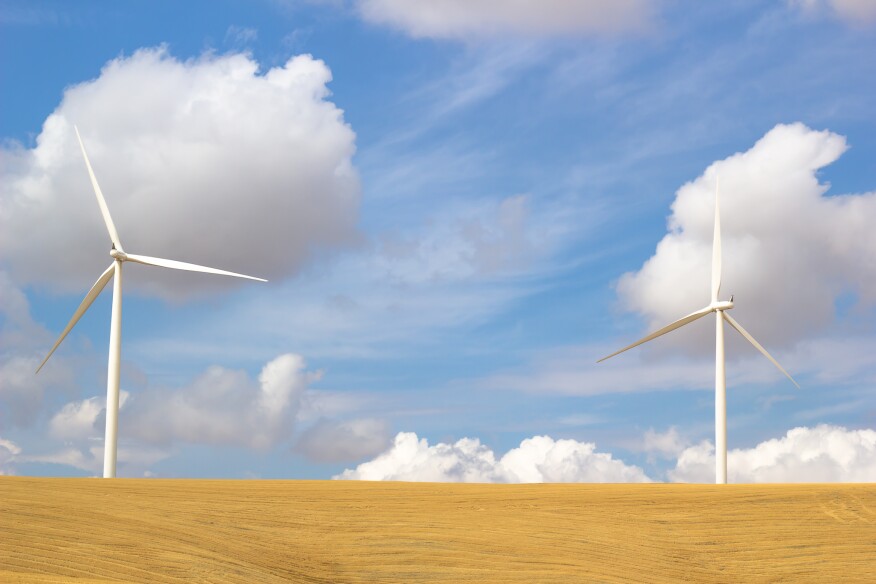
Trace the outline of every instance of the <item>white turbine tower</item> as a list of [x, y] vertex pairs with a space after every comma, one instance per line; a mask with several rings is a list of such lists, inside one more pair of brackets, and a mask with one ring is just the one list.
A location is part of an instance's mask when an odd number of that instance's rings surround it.
[[715, 414], [716, 484], [726, 484], [727, 480], [726, 400], [726, 388], [724, 338], [724, 329], [723, 325], [725, 320], [767, 358], [799, 388], [798, 384], [788, 373], [743, 327], [726, 312], [734, 307], [732, 294], [729, 301], [719, 301], [718, 296], [721, 284], [722, 260], [718, 189], [716, 183], [715, 217], [712, 262], [711, 295], [711, 304], [684, 317], [652, 333], [634, 343], [599, 360], [601, 362], [639, 345], [661, 336], [714, 312], [716, 316], [716, 339]]
[[97, 280], [74, 313], [68, 324], [36, 371], [38, 373], [70, 331], [92, 304], [113, 276], [114, 279], [108, 365], [106, 421], [104, 456], [104, 478], [113, 478], [116, 474], [117, 437], [118, 421], [120, 369], [122, 303], [122, 264], [127, 261], [168, 268], [238, 277], [265, 282], [266, 280], [236, 273], [188, 263], [160, 258], [125, 253], [101, 191], [91, 166], [77, 128], [74, 127], [97, 200], [112, 243], [110, 254], [114, 260]]

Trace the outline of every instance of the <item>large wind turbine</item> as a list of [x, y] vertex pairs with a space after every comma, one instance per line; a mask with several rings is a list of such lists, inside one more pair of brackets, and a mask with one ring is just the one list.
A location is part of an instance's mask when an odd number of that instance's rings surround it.
[[108, 230], [112, 245], [110, 255], [114, 260], [97, 280], [74, 313], [68, 324], [36, 371], [38, 373], [70, 331], [92, 304], [110, 280], [114, 278], [107, 381], [107, 398], [104, 461], [104, 478], [113, 478], [116, 474], [117, 440], [119, 397], [121, 338], [122, 296], [122, 265], [126, 261], [181, 270], [201, 272], [238, 277], [265, 282], [266, 280], [241, 274], [183, 262], [141, 255], [129, 254], [124, 251], [104, 198], [93, 171], [77, 128], [74, 127], [103, 219]]
[[724, 329], [723, 325], [725, 320], [767, 358], [799, 388], [798, 384], [778, 362], [735, 320], [726, 311], [734, 307], [732, 294], [729, 301], [720, 301], [718, 297], [721, 285], [722, 261], [718, 188], [716, 183], [715, 212], [711, 288], [711, 304], [690, 314], [599, 360], [601, 362], [630, 349], [661, 336], [714, 312], [716, 316], [715, 431], [716, 463], [716, 484], [726, 484], [727, 480], [726, 402], [726, 386], [724, 340]]

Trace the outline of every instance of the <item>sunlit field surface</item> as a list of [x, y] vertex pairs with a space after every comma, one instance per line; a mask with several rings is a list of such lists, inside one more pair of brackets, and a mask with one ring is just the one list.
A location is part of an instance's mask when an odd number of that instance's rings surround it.
[[685, 580], [731, 582], [876, 582], [876, 485], [568, 485], [494, 485], [318, 481], [114, 480], [0, 477], [0, 582], [208, 581], [213, 582], [648, 582]]

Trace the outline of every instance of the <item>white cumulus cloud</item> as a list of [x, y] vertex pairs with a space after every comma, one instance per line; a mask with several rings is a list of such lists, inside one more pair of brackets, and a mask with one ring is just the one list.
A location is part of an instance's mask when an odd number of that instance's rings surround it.
[[[49, 423], [49, 430], [54, 437], [69, 441], [74, 440], [80, 440], [104, 436], [105, 425], [106, 397], [93, 397], [68, 403], [52, 417]], [[120, 389], [119, 404], [120, 411], [124, 408], [130, 393]]]
[[21, 452], [21, 448], [15, 443], [9, 440], [0, 438], [0, 475], [14, 474], [13, 462], [14, 463], [16, 458]]
[[[248, 54], [206, 55], [180, 62], [162, 48], [140, 50], [107, 63], [97, 78], [67, 88], [57, 109], [47, 118], [33, 148], [7, 143], [0, 148], [0, 259], [18, 283], [42, 284], [64, 291], [83, 292], [109, 263], [109, 242], [73, 130], [77, 124], [126, 251], [182, 260], [274, 279], [294, 275], [313, 254], [356, 243], [360, 187], [351, 159], [356, 135], [343, 120], [343, 112], [329, 100], [330, 71], [323, 62], [303, 54], [263, 73]], [[240, 281], [137, 266], [126, 272], [137, 290], [175, 299], [207, 288], [237, 285]]]
[[31, 425], [37, 418], [46, 393], [73, 391], [74, 368], [72, 364], [74, 358], [56, 355], [51, 364], [35, 375], [36, 370], [51, 345], [53, 334], [34, 321], [30, 313], [30, 304], [25, 294], [12, 281], [7, 272], [0, 270], [0, 428], [14, 426], [25, 427]]
[[684, 451], [690, 442], [680, 434], [677, 427], [672, 426], [665, 432], [658, 432], [652, 429], [645, 432], [642, 445], [644, 450], [649, 453], [658, 455], [665, 458], [674, 458]]
[[[816, 131], [798, 123], [776, 126], [747, 151], [709, 165], [703, 175], [679, 188], [673, 205], [667, 233], [639, 271], [625, 274], [616, 286], [624, 307], [646, 316], [650, 327], [659, 327], [708, 304], [716, 180], [720, 177], [720, 198], [723, 242], [723, 278], [721, 298], [736, 297], [735, 318], [767, 347], [781, 347], [828, 329], [834, 320], [836, 300], [843, 294], [854, 294], [861, 307], [876, 305], [876, 231], [870, 227], [876, 222], [876, 193], [825, 196], [830, 185], [820, 182], [817, 172], [838, 159], [847, 148], [846, 139], [828, 131]], [[690, 334], [689, 330], [667, 336], [665, 342], [704, 345], [705, 336]]]
[[[308, 384], [320, 377], [321, 372], [308, 372], [303, 356], [291, 353], [281, 355], [266, 363], [257, 379], [252, 379], [246, 372], [212, 366], [185, 387], [146, 389], [133, 393], [121, 390], [118, 456], [121, 472], [128, 476], [140, 475], [157, 462], [173, 455], [177, 447], [184, 444], [229, 446], [266, 450], [291, 437], [296, 428], [297, 418]], [[49, 434], [64, 443], [58, 450], [18, 457], [18, 461], [61, 464], [97, 473], [102, 467], [106, 409], [104, 396], [95, 396], [65, 404], [49, 420]]]
[[511, 449], [498, 461], [494, 452], [477, 439], [463, 438], [452, 444], [440, 443], [430, 446], [426, 439], [419, 439], [415, 433], [399, 432], [389, 449], [372, 460], [361, 464], [354, 469], [348, 469], [333, 478], [360, 480], [388, 480], [442, 482], [528, 483], [543, 482], [646, 482], [650, 480], [639, 467], [627, 465], [608, 454], [597, 452], [595, 444], [562, 439], [555, 440], [547, 436], [537, 436], [523, 440], [518, 448]]
[[307, 372], [304, 357], [291, 353], [278, 356], [264, 366], [257, 382], [253, 380], [244, 372], [213, 366], [186, 387], [169, 390], [147, 390], [133, 395], [127, 412], [120, 420], [120, 426], [128, 436], [154, 445], [167, 445], [180, 442], [196, 444], [234, 445], [260, 449], [270, 448], [290, 435], [294, 428], [295, 417], [308, 384], [320, 376], [319, 372]]
[[[876, 482], [876, 431], [870, 429], [854, 430], [822, 424], [814, 428], [800, 427], [791, 430], [782, 438], [765, 441], [750, 449], [734, 449], [728, 452], [728, 481], [735, 483], [828, 482]], [[714, 446], [707, 440], [697, 445], [689, 447], [680, 454], [675, 468], [668, 473], [671, 480], [678, 482], [708, 483], [714, 481], [715, 471]]]
[[[174, 388], [146, 388], [133, 393], [121, 390], [118, 456], [121, 472], [128, 476], [136, 476], [150, 470], [151, 465], [174, 455], [178, 447], [188, 444], [226, 447], [231, 446], [264, 451], [291, 440], [298, 429], [303, 413], [315, 409], [322, 417], [336, 413], [339, 408], [323, 402], [321, 393], [307, 387], [322, 376], [322, 371], [308, 371], [303, 356], [289, 353], [280, 355], [265, 364], [257, 378], [253, 379], [244, 371], [212, 366], [186, 386]], [[102, 467], [106, 409], [104, 396], [95, 396], [67, 403], [52, 416], [48, 425], [50, 436], [64, 443], [58, 449], [17, 458], [21, 462], [35, 462], [61, 464], [97, 473]], [[299, 451], [319, 461], [355, 460], [378, 453], [389, 442], [383, 422], [368, 419], [339, 422], [328, 417], [322, 418], [303, 435], [308, 443]], [[344, 401], [342, 397], [328, 393], [328, 402]]]
[[308, 459], [319, 462], [352, 462], [376, 455], [385, 450], [390, 443], [390, 436], [386, 421], [370, 418], [349, 420], [336, 420], [322, 419], [305, 431], [298, 440], [295, 446], [296, 451], [305, 455]]
[[454, 37], [491, 36], [512, 33], [527, 35], [547, 35], [585, 33], [615, 33], [645, 28], [652, 19], [655, 5], [647, 0], [541, 0], [444, 0], [440, 2], [425, 0], [360, 0], [357, 7], [365, 20], [394, 27], [416, 37]]

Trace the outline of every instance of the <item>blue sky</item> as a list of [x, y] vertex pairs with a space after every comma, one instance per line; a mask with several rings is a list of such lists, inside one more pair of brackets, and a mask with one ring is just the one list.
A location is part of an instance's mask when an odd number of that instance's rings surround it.
[[126, 264], [119, 476], [314, 478], [399, 478], [407, 480], [711, 480], [710, 444], [714, 441], [714, 327], [707, 319], [599, 366], [596, 359], [707, 303], [715, 176], [721, 175], [725, 265], [723, 296], [736, 295], [735, 317], [796, 377], [799, 391], [728, 328], [728, 422], [731, 480], [876, 480], [876, 403], [872, 357], [876, 344], [876, 120], [871, 109], [876, 92], [876, 9], [866, 0], [739, 1], [712, 5], [652, 1], [519, 3], [514, 12], [491, 0], [434, 6], [396, 0], [128, 3], [4, 2], [0, 11], [0, 136], [0, 284], [3, 290], [0, 473], [89, 476], [101, 469], [110, 293], [106, 290], [37, 377], [31, 375], [108, 260], [109, 243], [71, 127], [77, 123], [127, 251], [184, 260], [266, 277], [267, 285]]

